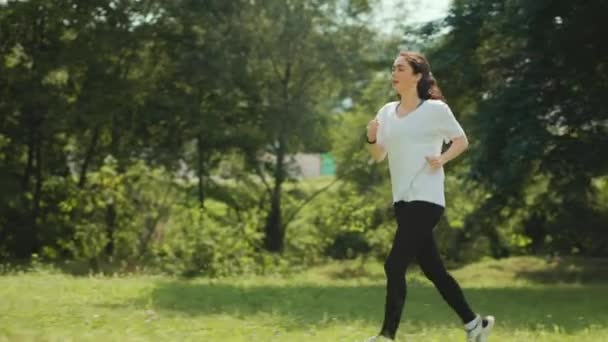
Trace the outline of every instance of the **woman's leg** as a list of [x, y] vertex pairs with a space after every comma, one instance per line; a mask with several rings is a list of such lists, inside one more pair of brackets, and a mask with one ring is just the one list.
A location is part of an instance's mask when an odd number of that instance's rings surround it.
[[424, 242], [432, 235], [432, 229], [438, 221], [443, 211], [441, 206], [426, 202], [416, 201], [412, 202], [397, 202], [394, 206], [397, 223], [397, 229], [391, 249], [384, 265], [385, 273], [387, 278], [385, 312], [384, 320], [380, 335], [393, 339], [398, 328], [406, 298], [406, 281], [405, 276], [408, 265], [416, 259]]
[[463, 323], [471, 322], [476, 316], [468, 304], [460, 287], [454, 278], [449, 274], [445, 268], [438, 251], [435, 240], [432, 234], [422, 244], [423, 247], [419, 250], [418, 261], [421, 269], [425, 275], [435, 286], [443, 298], [459, 316]]

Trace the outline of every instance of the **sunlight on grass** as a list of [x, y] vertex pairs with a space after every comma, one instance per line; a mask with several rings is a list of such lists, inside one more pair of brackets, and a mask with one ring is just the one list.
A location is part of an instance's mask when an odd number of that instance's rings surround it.
[[[329, 264], [292, 277], [260, 277], [186, 280], [174, 278], [145, 276], [110, 277], [75, 277], [54, 273], [34, 273], [6, 275], [0, 278], [0, 341], [312, 341], [360, 341], [376, 332], [381, 323], [384, 295], [382, 264], [367, 264], [362, 267], [356, 262]], [[465, 293], [478, 311], [495, 313], [499, 323], [491, 341], [577, 341], [598, 342], [608, 340], [608, 297], [608, 285], [579, 283], [554, 285], [523, 278], [522, 267], [528, 271], [543, 264], [543, 260], [515, 258], [501, 261], [486, 261], [452, 272], [465, 286]], [[463, 341], [463, 334], [456, 316], [443, 302], [435, 290], [414, 271], [409, 277], [409, 299], [398, 336], [398, 341]]]

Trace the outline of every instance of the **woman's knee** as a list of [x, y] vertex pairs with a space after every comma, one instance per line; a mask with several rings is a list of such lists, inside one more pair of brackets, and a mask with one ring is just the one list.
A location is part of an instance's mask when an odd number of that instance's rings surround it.
[[385, 274], [387, 277], [396, 276], [404, 276], [406, 271], [407, 265], [407, 263], [401, 263], [394, 259], [389, 257], [390, 258], [387, 258], [384, 264], [384, 268]]

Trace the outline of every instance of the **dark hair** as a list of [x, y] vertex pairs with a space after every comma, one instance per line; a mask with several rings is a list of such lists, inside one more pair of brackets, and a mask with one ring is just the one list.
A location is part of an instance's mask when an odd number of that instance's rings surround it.
[[417, 90], [419, 98], [424, 99], [436, 99], [446, 101], [436, 81], [431, 72], [430, 65], [426, 57], [419, 53], [408, 51], [402, 51], [399, 55], [404, 57], [413, 70], [414, 74], [423, 74], [417, 85]]

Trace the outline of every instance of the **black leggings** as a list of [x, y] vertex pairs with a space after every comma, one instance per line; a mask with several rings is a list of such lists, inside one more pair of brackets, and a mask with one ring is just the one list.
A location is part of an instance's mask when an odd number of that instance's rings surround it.
[[443, 212], [443, 207], [433, 203], [421, 201], [405, 202], [401, 201], [394, 204], [395, 213], [398, 226], [391, 250], [386, 260], [384, 267], [387, 279], [385, 313], [384, 323], [380, 334], [393, 339], [398, 328], [406, 297], [406, 283], [405, 276], [408, 265], [416, 259], [425, 276], [433, 283], [444, 299], [460, 317], [463, 323], [471, 322], [475, 316], [465, 299], [460, 286], [446, 270], [437, 249], [433, 234], [433, 229], [438, 222]]

